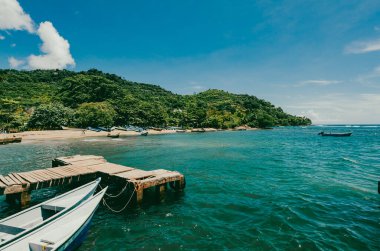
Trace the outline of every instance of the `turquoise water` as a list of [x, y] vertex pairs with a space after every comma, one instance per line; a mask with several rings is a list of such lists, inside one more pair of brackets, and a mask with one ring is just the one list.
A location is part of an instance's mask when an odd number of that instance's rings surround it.
[[[166, 135], [142, 137], [130, 137], [111, 140], [106, 138], [44, 142], [33, 141], [10, 145], [0, 146], [0, 172], [5, 173], [51, 166], [51, 158], [74, 154], [88, 154], [103, 155], [108, 161], [149, 170], [160, 168], [179, 171], [186, 175], [187, 187], [183, 193], [177, 194], [169, 191], [165, 200], [160, 203], [155, 202], [145, 203], [140, 208], [129, 208], [121, 214], [113, 214], [103, 206], [98, 209], [88, 237], [79, 250], [277, 250], [380, 250], [380, 196], [377, 192], [377, 183], [380, 179], [380, 127], [369, 127], [337, 127], [277, 128], [273, 130]], [[353, 136], [345, 138], [321, 137], [316, 134], [322, 130], [328, 131], [353, 131]], [[56, 190], [46, 190], [32, 193], [34, 203], [55, 195]], [[19, 210], [7, 205], [0, 196], [0, 217], [4, 217]], [[115, 207], [124, 205], [125, 201], [120, 201]]]

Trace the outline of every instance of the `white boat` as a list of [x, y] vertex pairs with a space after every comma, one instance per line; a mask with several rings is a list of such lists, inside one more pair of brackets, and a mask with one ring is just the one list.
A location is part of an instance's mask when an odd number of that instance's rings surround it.
[[83, 202], [74, 209], [67, 213], [30, 233], [0, 249], [0, 250], [13, 251], [15, 250], [20, 251], [54, 251], [73, 250], [79, 246], [84, 239], [90, 226], [91, 220], [95, 212], [107, 189], [107, 187], [95, 195]]
[[29, 233], [47, 223], [66, 213], [93, 195], [101, 179], [99, 177], [98, 179], [47, 201], [29, 208], [4, 219], [0, 220], [0, 248], [17, 239]]

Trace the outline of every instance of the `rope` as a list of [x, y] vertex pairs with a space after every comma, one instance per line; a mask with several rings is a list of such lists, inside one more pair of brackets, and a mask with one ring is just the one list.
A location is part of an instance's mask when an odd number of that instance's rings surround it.
[[103, 199], [103, 204], [111, 211], [115, 213], [119, 213], [125, 210], [125, 209], [129, 204], [133, 196], [136, 191], [136, 190], [135, 188], [133, 192], [132, 192], [131, 196], [125, 205], [119, 210], [112, 209], [107, 203], [105, 199], [104, 197]]
[[[108, 197], [112, 198], [116, 198], [120, 196], [125, 190], [127, 187], [129, 183], [128, 180], [125, 186], [120, 192], [120, 193], [116, 195], [106, 194], [108, 193], [104, 194]], [[99, 183], [99, 187], [102, 189], [103, 189], [100, 184]]]
[[[102, 200], [104, 205], [111, 211], [115, 213], [119, 213], [125, 210], [127, 206], [128, 206], [130, 202], [133, 197], [133, 196], [136, 191], [136, 187], [134, 185], [134, 189], [130, 197], [127, 202], [120, 210], [116, 210], [110, 207], [107, 203], [104, 197]], [[128, 180], [124, 188], [123, 188], [119, 194], [115, 195], [111, 195], [106, 193], [105, 195], [111, 198], [115, 198], [120, 196], [125, 190], [127, 187], [129, 183]], [[103, 189], [100, 185], [99, 183], [99, 187], [102, 189]]]

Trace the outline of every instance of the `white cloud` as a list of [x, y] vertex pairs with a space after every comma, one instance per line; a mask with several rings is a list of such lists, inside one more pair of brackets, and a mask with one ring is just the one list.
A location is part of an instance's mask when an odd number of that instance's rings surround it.
[[75, 66], [75, 62], [69, 50], [70, 46], [68, 41], [63, 38], [57, 31], [54, 27], [51, 22], [46, 21], [41, 23], [37, 31], [38, 36], [40, 37], [43, 43], [40, 49], [43, 54], [41, 55], [30, 55], [27, 60], [28, 60], [28, 64], [31, 69], [63, 69], [69, 66]]
[[335, 84], [341, 83], [341, 81], [333, 80], [306, 80], [304, 81], [303, 81], [296, 85], [297, 86], [299, 86], [314, 85], [319, 86], [325, 86]]
[[34, 31], [34, 24], [30, 16], [24, 12], [17, 0], [0, 0], [0, 29], [3, 30], [26, 30], [31, 33], [35, 32]]
[[302, 115], [311, 118], [314, 124], [347, 124], [345, 123], [354, 124], [376, 124], [380, 123], [380, 109], [373, 109], [376, 107], [380, 107], [380, 93], [345, 94], [331, 94], [305, 99], [293, 97], [291, 103], [283, 106], [288, 113]]
[[0, 40], [4, 40], [6, 38], [4, 36], [0, 35]]
[[10, 67], [16, 69], [25, 64], [25, 61], [23, 60], [19, 60], [13, 57], [9, 57], [8, 60], [8, 64], [9, 62]]
[[378, 40], [366, 41], [359, 41], [353, 42], [347, 46], [345, 48], [345, 52], [351, 54], [358, 54], [372, 52], [376, 51], [380, 51], [380, 39], [376, 39]]
[[16, 47], [16, 45], [17, 44], [13, 43], [9, 46], [14, 47]]

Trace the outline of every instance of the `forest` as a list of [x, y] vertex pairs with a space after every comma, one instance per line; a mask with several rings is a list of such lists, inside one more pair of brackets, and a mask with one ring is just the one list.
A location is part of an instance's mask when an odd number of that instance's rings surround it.
[[105, 73], [95, 69], [78, 72], [66, 70], [44, 70], [22, 71], [8, 70], [0, 70], [0, 129], [10, 131], [59, 129], [63, 126], [84, 128], [102, 126], [106, 127], [115, 126], [133, 125], [143, 127], [162, 127], [173, 126], [187, 128], [211, 127], [221, 129], [228, 129], [243, 125], [254, 127], [265, 128], [276, 126], [290, 126], [311, 125], [311, 120], [305, 117], [294, 116], [286, 113], [280, 107], [276, 107], [269, 102], [251, 95], [241, 94], [234, 94], [221, 90], [212, 89], [192, 95], [179, 95], [166, 90], [156, 85], [132, 82], [114, 74]]

